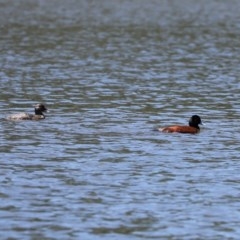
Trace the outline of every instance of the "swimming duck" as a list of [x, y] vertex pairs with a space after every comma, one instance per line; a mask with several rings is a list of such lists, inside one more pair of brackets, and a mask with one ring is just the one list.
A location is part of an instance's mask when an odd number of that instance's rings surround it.
[[47, 112], [47, 108], [42, 104], [37, 104], [34, 106], [35, 112], [35, 114], [21, 113], [14, 114], [7, 117], [8, 120], [40, 120], [45, 119], [45, 114], [44, 116], [43, 112]]
[[163, 128], [159, 128], [158, 131], [170, 133], [178, 132], [179, 133], [186, 133], [195, 134], [199, 132], [200, 131], [199, 124], [202, 124], [201, 118], [197, 115], [193, 115], [190, 119], [189, 122], [189, 126], [182, 126], [176, 125], [170, 126]]

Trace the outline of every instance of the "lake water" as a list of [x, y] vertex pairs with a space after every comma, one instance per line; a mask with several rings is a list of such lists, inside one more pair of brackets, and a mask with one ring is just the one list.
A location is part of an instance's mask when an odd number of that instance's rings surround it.
[[[78, 239], [167, 239], [171, 240], [188, 239], [240, 239], [240, 163], [239, 159], [240, 75], [240, 1], [200, 0], [167, 1], [119, 0], [69, 0], [37, 0], [4, 1], [0, 0], [0, 51], [1, 55], [0, 86], [1, 95], [0, 146], [0, 239], [29, 239], [33, 240]], [[195, 135], [160, 133], [152, 129], [173, 124], [186, 124], [193, 114], [200, 115], [204, 123], [199, 134]], [[50, 112], [46, 114], [46, 119], [38, 122], [25, 121], [15, 122], [6, 120], [7, 115], [18, 112], [32, 112], [34, 103], [45, 103]]]

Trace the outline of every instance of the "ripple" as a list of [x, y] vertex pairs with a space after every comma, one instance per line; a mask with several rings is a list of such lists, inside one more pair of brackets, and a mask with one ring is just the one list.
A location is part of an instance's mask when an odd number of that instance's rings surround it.
[[[0, 136], [0, 197], [2, 201], [0, 227], [3, 239], [133, 239], [238, 239], [240, 218], [238, 198], [239, 168], [238, 160], [239, 150], [239, 70], [238, 9], [238, 3], [201, 0], [197, 3], [191, 0], [164, 2], [157, 6], [155, 1], [116, 1], [110, 4], [106, 1], [79, 1], [71, 0], [72, 4], [61, 1], [44, 1], [32, 3], [24, 1], [1, 4], [0, 13], [2, 36], [1, 41], [1, 78], [0, 87], [2, 95], [1, 103]], [[173, 124], [187, 124], [189, 117], [194, 114], [200, 115], [204, 123], [199, 134], [189, 135], [161, 133], [152, 129]], [[6, 120], [7, 115], [17, 112], [31, 112], [33, 103], [44, 102], [50, 111], [43, 121], [24, 121], [14, 122]]]

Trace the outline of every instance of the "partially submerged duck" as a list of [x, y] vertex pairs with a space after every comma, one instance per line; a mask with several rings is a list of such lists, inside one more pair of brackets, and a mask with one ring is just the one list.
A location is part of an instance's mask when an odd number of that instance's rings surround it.
[[178, 132], [179, 133], [184, 133], [195, 134], [199, 132], [200, 130], [199, 125], [202, 124], [201, 118], [197, 115], [193, 115], [190, 119], [189, 122], [189, 126], [182, 126], [176, 125], [170, 126], [163, 128], [159, 128], [158, 131], [170, 133]]
[[45, 114], [44, 116], [43, 112], [47, 112], [47, 108], [42, 104], [37, 104], [34, 106], [35, 112], [35, 114], [21, 113], [13, 114], [7, 117], [8, 120], [40, 120], [45, 119]]

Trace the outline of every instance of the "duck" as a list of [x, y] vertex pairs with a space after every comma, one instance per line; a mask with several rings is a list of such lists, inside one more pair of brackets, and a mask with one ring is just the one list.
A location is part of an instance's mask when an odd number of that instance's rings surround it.
[[200, 117], [197, 115], [193, 115], [189, 120], [189, 126], [183, 126], [175, 125], [162, 128], [158, 128], [158, 131], [169, 133], [183, 133], [194, 134], [199, 133], [200, 130], [199, 125], [202, 125], [202, 121]]
[[34, 107], [35, 114], [21, 113], [13, 114], [7, 117], [8, 120], [40, 120], [45, 119], [45, 114], [44, 116], [43, 112], [47, 112], [47, 108], [41, 103], [37, 104]]

